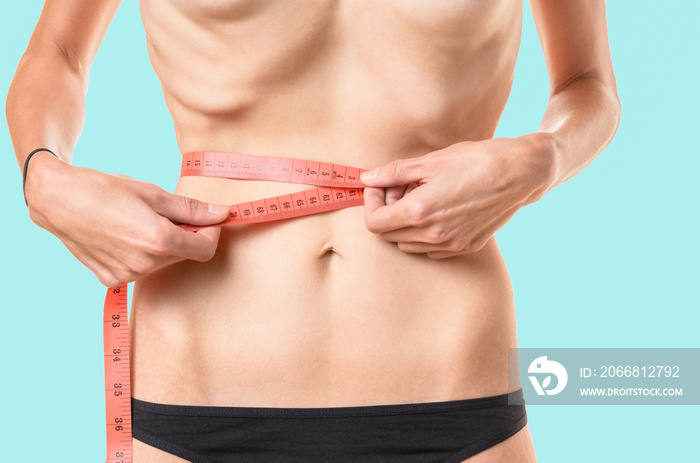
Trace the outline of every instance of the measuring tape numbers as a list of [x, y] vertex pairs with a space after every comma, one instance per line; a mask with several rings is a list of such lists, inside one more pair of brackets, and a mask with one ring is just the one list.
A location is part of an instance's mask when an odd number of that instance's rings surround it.
[[[246, 155], [204, 151], [183, 153], [181, 176], [199, 176], [271, 181], [311, 185], [319, 188], [232, 205], [227, 219], [214, 226], [222, 226], [266, 222], [310, 215], [364, 204], [363, 186], [358, 177], [365, 169], [321, 162], [282, 157]], [[107, 463], [132, 463], [131, 390], [129, 360], [129, 344], [127, 283], [119, 287], [108, 289], [104, 307], [104, 348], [107, 448]], [[195, 231], [206, 227], [186, 224], [177, 224], [187, 231]]]
[[132, 462], [131, 448], [132, 444], [131, 431], [131, 409], [128, 318], [127, 313], [127, 283], [119, 287], [108, 289], [105, 301], [103, 323], [105, 378], [106, 417], [107, 447], [107, 463], [128, 463]]

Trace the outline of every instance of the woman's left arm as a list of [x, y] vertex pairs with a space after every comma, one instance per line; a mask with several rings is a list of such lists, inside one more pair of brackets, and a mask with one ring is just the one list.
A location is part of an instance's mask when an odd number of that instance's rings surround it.
[[[594, 160], [612, 140], [620, 121], [620, 106], [608, 43], [604, 0], [531, 0], [531, 6], [544, 52], [550, 83], [550, 98], [538, 132], [515, 138], [461, 142], [416, 158], [401, 159], [364, 174], [361, 179], [365, 185], [365, 217], [367, 228], [387, 241], [396, 242], [403, 252], [426, 253], [431, 258], [438, 259], [478, 251], [522, 207], [538, 200], [553, 188], [578, 174]], [[414, 182], [426, 182], [418, 188]]]
[[546, 60], [550, 84], [550, 99], [540, 127], [541, 132], [550, 134], [552, 143], [553, 182], [550, 189], [568, 180], [580, 172], [594, 160], [611, 141], [619, 125], [621, 111], [609, 49], [605, 5], [603, 0], [554, 1], [548, 0], [530, 0], [531, 7]]

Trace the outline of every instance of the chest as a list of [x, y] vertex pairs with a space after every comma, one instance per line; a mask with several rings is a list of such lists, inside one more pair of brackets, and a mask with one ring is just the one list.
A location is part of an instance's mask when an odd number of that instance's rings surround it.
[[372, 16], [375, 24], [377, 20], [389, 22], [402, 21], [413, 27], [436, 33], [468, 32], [492, 22], [515, 6], [520, 0], [441, 0], [437, 1], [423, 0], [141, 0], [141, 3], [160, 4], [169, 9], [174, 9], [191, 19], [201, 21], [230, 22], [243, 22], [254, 21], [269, 27], [299, 27], [299, 20], [309, 24], [316, 22], [354, 23], [366, 20], [368, 16]]

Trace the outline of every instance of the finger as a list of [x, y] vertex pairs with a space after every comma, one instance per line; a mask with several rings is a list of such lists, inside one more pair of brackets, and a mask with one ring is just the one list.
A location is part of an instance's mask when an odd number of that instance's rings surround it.
[[410, 193], [414, 190], [420, 186], [419, 183], [416, 182], [412, 182], [406, 185], [406, 189], [404, 193], [404, 197], [405, 196]]
[[368, 230], [373, 233], [382, 233], [401, 228], [412, 225], [406, 222], [406, 207], [403, 205], [404, 201], [398, 201], [391, 205], [386, 206], [384, 189], [380, 188], [365, 188], [364, 198], [365, 210], [365, 221]]
[[376, 188], [366, 187], [363, 192], [364, 200], [364, 211], [366, 223], [369, 216], [373, 214], [378, 208], [385, 206], [385, 189], [381, 188]]
[[436, 250], [427, 252], [428, 257], [432, 259], [441, 259], [461, 255], [473, 253], [480, 251], [493, 236], [499, 230], [510, 220], [517, 210], [517, 208], [513, 208], [504, 215], [492, 221], [475, 235], [463, 249], [455, 250]]
[[407, 185], [403, 185], [399, 186], [385, 188], [385, 205], [391, 205], [393, 204], [404, 196], [407, 190]]
[[422, 156], [417, 158], [399, 159], [393, 161], [381, 167], [362, 173], [360, 179], [366, 186], [379, 187], [386, 187], [404, 185], [417, 181], [423, 181], [424, 170], [424, 162]]
[[451, 240], [449, 241], [437, 244], [433, 244], [424, 242], [399, 242], [397, 243], [400, 250], [407, 253], [424, 253], [436, 255], [458, 255], [473, 252], [469, 249], [456, 248], [456, 242]]
[[229, 207], [225, 205], [211, 204], [188, 197], [179, 195], [171, 194], [161, 190], [161, 193], [150, 203], [154, 210], [161, 215], [173, 221], [195, 225], [209, 225], [219, 223], [228, 217], [229, 211]]
[[[90, 252], [87, 253], [81, 252], [79, 246], [76, 246], [76, 243], [69, 239], [62, 239], [62, 241], [68, 250], [93, 273], [100, 283], [109, 288], [120, 286], [123, 282], [115, 277], [113, 271], [111, 270]], [[113, 256], [109, 256], [109, 258], [103, 261], [111, 263], [114, 261]]]
[[414, 243], [437, 244], [444, 243], [452, 238], [446, 233], [440, 233], [438, 228], [434, 226], [426, 226], [422, 227], [406, 227], [378, 234], [384, 241], [388, 241], [394, 243]]
[[390, 242], [404, 243], [419, 242], [429, 244], [438, 244], [429, 233], [428, 227], [406, 227], [381, 233], [380, 236], [383, 240]]
[[465, 250], [468, 252], [477, 252], [482, 249], [485, 245], [495, 234], [498, 231], [512, 218], [519, 208], [518, 207], [514, 207], [502, 215], [496, 220], [491, 221], [488, 225], [482, 228], [470, 241], [469, 247]]
[[421, 242], [398, 242], [398, 247], [402, 252], [409, 253], [424, 253], [441, 251], [445, 250], [439, 245]]
[[460, 255], [468, 254], [468, 251], [455, 252], [453, 251], [433, 251], [426, 253], [429, 258], [435, 260], [443, 259]]
[[188, 232], [177, 226], [173, 226], [175, 229], [174, 234], [174, 250], [171, 255], [183, 258], [204, 262], [209, 260], [214, 256], [218, 243], [221, 231], [221, 227], [212, 227], [201, 229], [196, 232]]
[[[90, 270], [95, 274], [102, 284], [110, 288], [119, 287], [117, 286], [134, 281], [146, 275], [141, 271], [137, 271], [122, 260], [122, 253], [117, 251], [109, 252], [100, 250], [94, 253], [95, 260], [91, 260]], [[119, 258], [114, 257], [119, 254]], [[153, 271], [157, 270], [154, 267]]]
[[430, 221], [433, 211], [437, 209], [432, 205], [428, 195], [415, 193], [409, 196], [404, 195], [401, 199], [390, 205], [382, 205], [374, 198], [370, 198], [370, 207], [365, 210], [365, 219], [366, 225], [369, 231], [375, 233], [383, 233], [407, 227], [420, 227], [425, 225]]

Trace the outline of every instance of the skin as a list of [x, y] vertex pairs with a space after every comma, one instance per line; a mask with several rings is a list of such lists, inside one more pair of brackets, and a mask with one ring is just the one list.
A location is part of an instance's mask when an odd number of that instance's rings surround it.
[[[530, 1], [549, 70], [551, 97], [538, 132], [511, 139], [492, 139], [510, 90], [520, 37], [521, 4], [515, 0], [443, 2], [438, 6], [405, 0], [289, 2], [142, 0], [141, 9], [152, 64], [161, 81], [181, 151], [208, 150], [297, 157], [373, 169], [365, 177], [365, 206], [278, 223], [185, 232], [171, 221], [214, 225], [227, 215], [221, 206], [306, 189], [299, 185], [189, 177], [180, 180], [173, 195], [151, 184], [70, 165], [71, 156], [82, 128], [89, 69], [119, 0], [49, 0], [46, 5], [9, 91], [6, 111], [19, 166], [35, 147], [51, 147], [61, 159], [39, 152], [30, 163], [26, 188], [30, 219], [53, 234], [108, 287], [136, 279], [131, 322], [133, 397], [155, 402], [200, 405], [296, 407], [326, 407], [455, 400], [507, 393], [507, 348], [517, 346], [512, 286], [493, 235], [519, 210], [584, 169], [610, 143], [619, 122], [620, 109], [608, 47], [604, 3], [598, 0]], [[528, 427], [517, 435], [473, 457], [469, 462], [536, 461]], [[173, 462], [182, 460], [135, 441], [134, 461]]]

